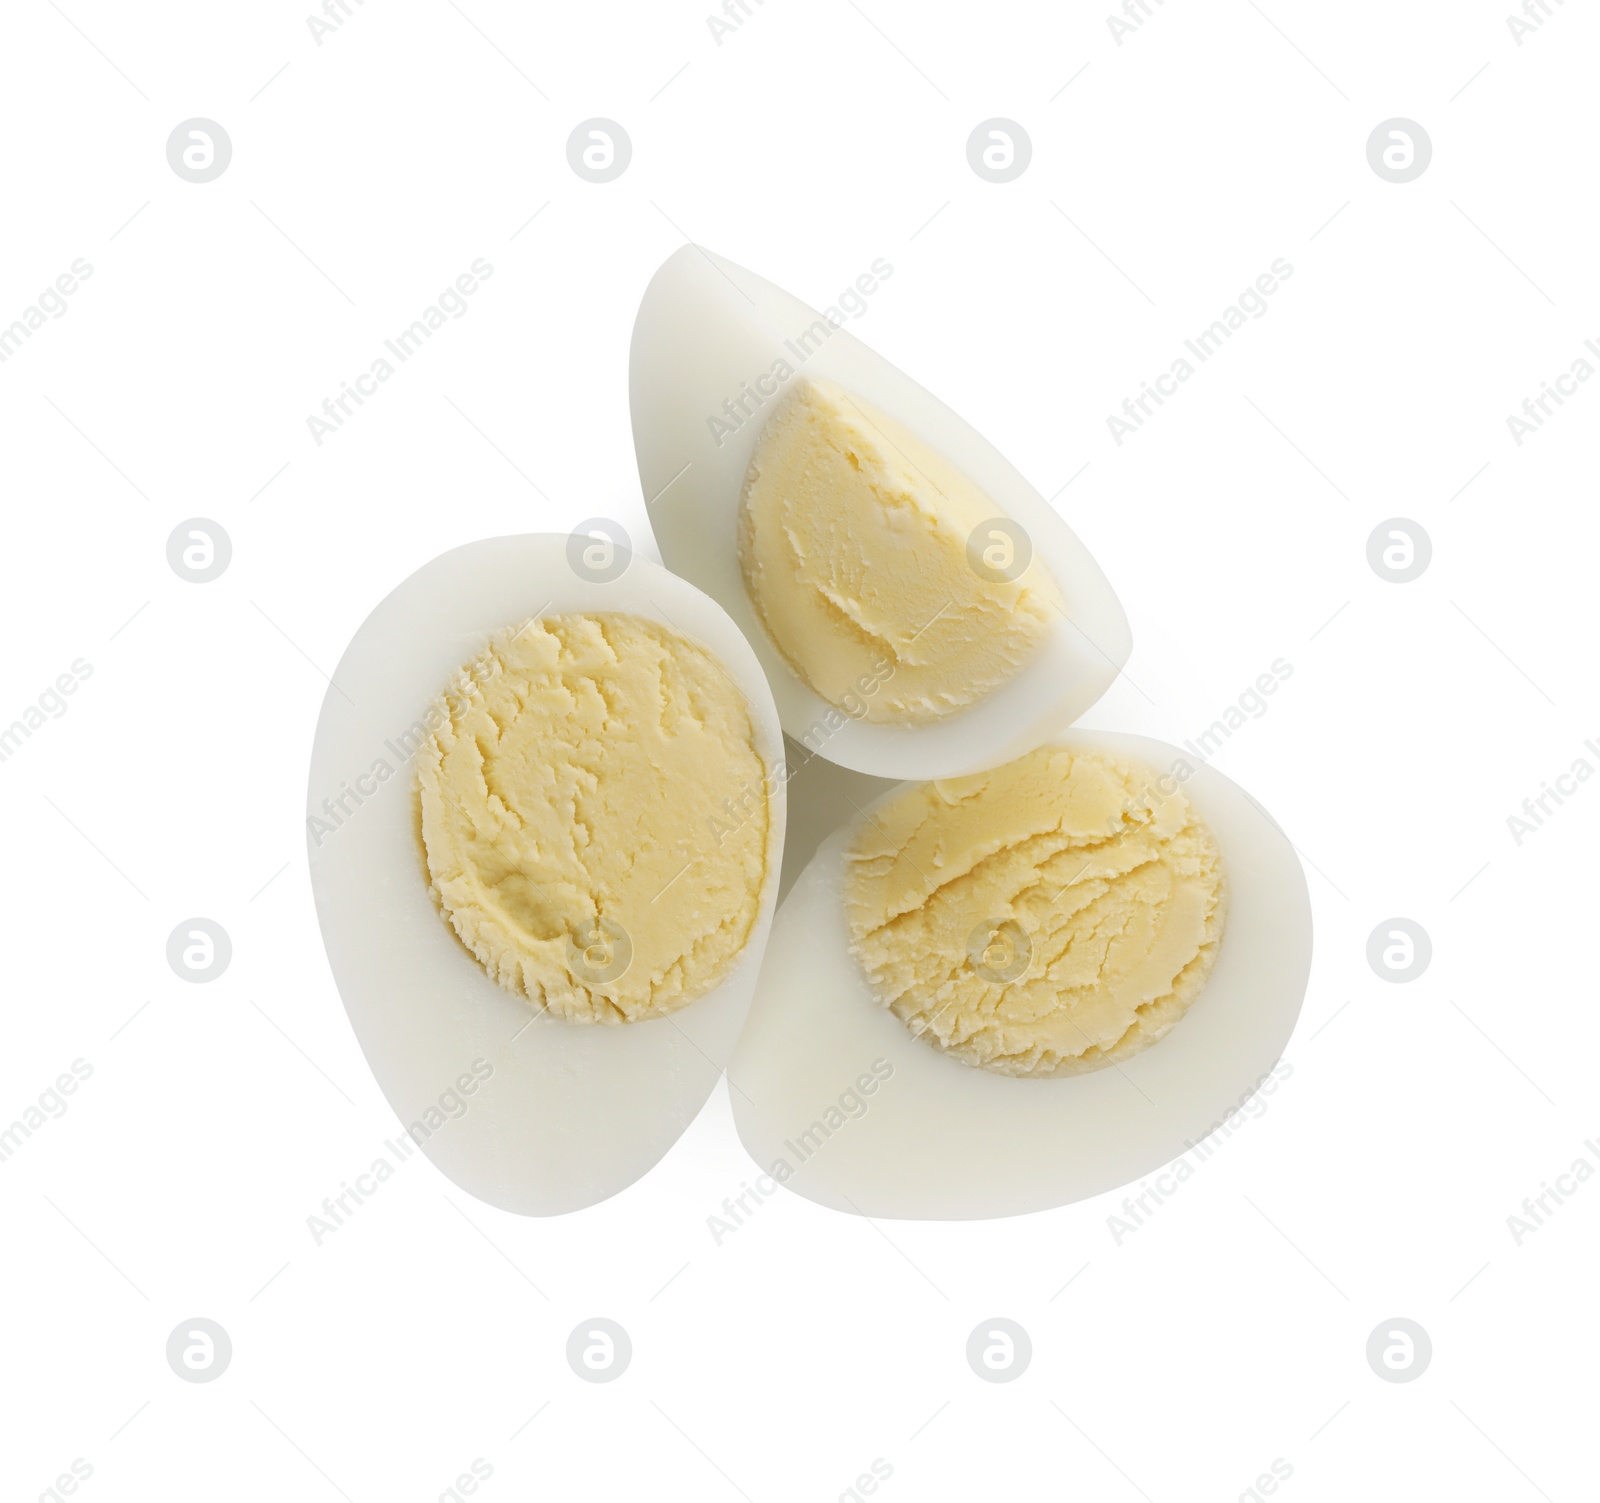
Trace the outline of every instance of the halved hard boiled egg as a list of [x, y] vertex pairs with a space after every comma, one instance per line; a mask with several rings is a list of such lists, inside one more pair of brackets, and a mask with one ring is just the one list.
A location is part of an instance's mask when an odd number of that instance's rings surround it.
[[978, 771], [1030, 752], [1081, 715], [1111, 684], [1132, 650], [1126, 616], [1095, 560], [1040, 494], [971, 426], [838, 324], [749, 271], [694, 245], [667, 259], [644, 294], [633, 332], [629, 396], [641, 483], [666, 565], [716, 598], [744, 631], [769, 678], [785, 732], [805, 749], [863, 774], [936, 779]]
[[894, 787], [859, 809], [846, 790], [842, 825], [824, 841], [781, 904], [746, 1027], [729, 1069], [736, 1128], [759, 1167], [792, 1190], [832, 1208], [877, 1217], [971, 1220], [1048, 1209], [1116, 1188], [1172, 1160], [1226, 1119], [1276, 1065], [1297, 1019], [1310, 971], [1311, 923], [1307, 887], [1291, 842], [1245, 790], [1181, 750], [1140, 736], [1072, 731], [986, 774]]
[[777, 895], [786, 809], [779, 720], [760, 665], [738, 628], [708, 595], [647, 560], [583, 533], [490, 538], [449, 551], [408, 577], [367, 616], [340, 661], [320, 715], [311, 762], [307, 813], [311, 878], [322, 933], [338, 990], [376, 1080], [413, 1139], [459, 1187], [505, 1210], [543, 1216], [586, 1207], [627, 1187], [666, 1153], [706, 1100], [735, 1044], [753, 991]]

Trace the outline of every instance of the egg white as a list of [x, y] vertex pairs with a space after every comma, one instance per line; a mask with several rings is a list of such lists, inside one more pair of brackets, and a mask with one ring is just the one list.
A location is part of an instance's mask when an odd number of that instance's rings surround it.
[[[822, 756], [857, 771], [883, 777], [927, 779], [980, 771], [1028, 753], [1081, 715], [1105, 692], [1127, 660], [1133, 643], [1123, 608], [1090, 553], [1036, 490], [996, 449], [949, 408], [845, 330], [837, 328], [801, 360], [789, 345], [823, 316], [757, 275], [697, 246], [686, 246], [663, 263], [645, 292], [634, 328], [630, 361], [630, 407], [641, 482], [663, 560], [722, 604], [749, 639], [770, 681], [785, 732], [800, 741], [833, 710], [799, 678], [772, 642], [748, 596], [738, 558], [737, 517], [743, 482], [761, 428], [782, 397], [802, 375], [823, 375], [897, 419], [960, 468], [1026, 530], [1038, 560], [1054, 575], [1066, 602], [1067, 618], [1057, 617], [1044, 646], [1018, 674], [969, 709], [932, 724], [904, 726], [849, 720], [821, 741]], [[782, 358], [796, 373], [732, 434], [714, 434], [707, 423]]]
[[[414, 767], [401, 742], [458, 669], [483, 651], [490, 633], [540, 614], [623, 611], [665, 624], [709, 651], [737, 683], [749, 704], [758, 752], [770, 771], [783, 757], [778, 716], [760, 666], [739, 630], [712, 598], [636, 554], [618, 578], [602, 584], [579, 578], [569, 566], [565, 534], [487, 538], [444, 553], [404, 580], [363, 621], [340, 661], [319, 717], [310, 766], [308, 813], [327, 824], [323, 800], [372, 787], [358, 804], [350, 793], [339, 825], [308, 837], [312, 887], [329, 963], [354, 1031], [381, 1089], [403, 1124], [417, 1120], [480, 1058], [493, 1073], [421, 1146], [435, 1165], [462, 1189], [504, 1210], [533, 1215], [565, 1213], [606, 1199], [642, 1176], [670, 1148], [709, 1096], [735, 1044], [752, 995], [776, 900], [785, 815], [782, 784], [772, 793], [768, 873], [756, 926], [733, 970], [714, 991], [663, 1018], [612, 1026], [570, 1023], [542, 1013], [491, 981], [433, 904], [418, 837]], [[380, 758], [393, 769], [381, 782], [371, 771]]]
[[[1166, 1037], [1126, 1061], [1089, 1074], [1056, 1079], [1017, 1079], [967, 1066], [941, 1053], [876, 1001], [849, 947], [843, 897], [844, 854], [861, 816], [854, 815], [823, 843], [779, 909], [749, 1018], [728, 1071], [735, 1122], [745, 1148], [764, 1171], [787, 1165], [786, 1187], [830, 1208], [874, 1217], [959, 1220], [1007, 1216], [1061, 1206], [1137, 1180], [1175, 1158], [1219, 1123], [1275, 1066], [1293, 1030], [1306, 989], [1311, 955], [1311, 914], [1304, 874], [1290, 841], [1254, 799], [1215, 769], [1202, 764], [1180, 786], [1218, 842], [1229, 887], [1229, 915], [1214, 968], [1203, 991]], [[1052, 738], [1051, 745], [1119, 754], [1161, 772], [1192, 759], [1168, 744], [1138, 736], [1076, 730]], [[843, 1123], [821, 1137], [811, 1128], [832, 1106]], [[878, 1069], [870, 1095], [855, 1085]]]

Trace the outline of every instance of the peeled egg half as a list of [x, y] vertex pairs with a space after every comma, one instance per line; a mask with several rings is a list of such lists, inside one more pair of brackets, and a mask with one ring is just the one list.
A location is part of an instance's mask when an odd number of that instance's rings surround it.
[[[786, 896], [774, 925], [754, 1003], [729, 1070], [735, 1125], [759, 1168], [803, 1196], [835, 1209], [875, 1217], [956, 1220], [1007, 1216], [1065, 1205], [1137, 1180], [1177, 1157], [1223, 1122], [1276, 1065], [1298, 1017], [1309, 975], [1312, 921], [1303, 870], [1287, 837], [1247, 793], [1216, 770], [1163, 743], [1134, 735], [1073, 731], [1051, 738], [1050, 747], [1118, 758], [1158, 774], [1175, 774], [1188, 808], [1209, 832], [1226, 880], [1226, 921], [1201, 988], [1183, 1014], [1145, 1048], [1088, 1073], [1025, 1077], [975, 1066], [919, 1036], [878, 998], [852, 950], [849, 858], [863, 829], [906, 791], [903, 785], [856, 810], [844, 804], [845, 823], [826, 839]], [[942, 883], [948, 848], [933, 843], [914, 857], [935, 887]], [[1121, 943], [1118, 935], [1089, 934], [1090, 945]]]
[[753, 992], [776, 901], [785, 816], [782, 782], [768, 780], [766, 856], [756, 916], [737, 955], [709, 991], [665, 1014], [626, 1022], [567, 1021], [495, 982], [459, 937], [432, 894], [421, 838], [417, 756], [425, 717], [448, 683], [506, 628], [573, 614], [621, 613], [667, 628], [718, 663], [748, 705], [751, 744], [766, 770], [778, 769], [784, 752], [778, 717], [760, 665], [737, 626], [712, 598], [646, 559], [618, 550], [597, 558], [591, 537], [529, 535], [485, 539], [444, 553], [400, 583], [365, 619], [339, 662], [317, 724], [308, 788], [309, 859], [314, 898], [331, 969], [356, 1036], [385, 1097], [431, 1161], [462, 1189], [501, 1209], [534, 1216], [564, 1213], [602, 1201], [637, 1180], [665, 1154], [704, 1104], [733, 1049]]
[[[699, 246], [686, 246], [662, 264], [644, 295], [632, 335], [629, 400], [640, 479], [664, 562], [717, 600], [745, 633], [769, 679], [785, 733], [807, 749], [852, 770], [881, 777], [929, 779], [979, 771], [1025, 754], [1074, 721], [1109, 688], [1132, 650], [1128, 621], [1106, 578], [1088, 551], [1028, 481], [959, 416], [843, 328], [771, 283]], [[788, 615], [753, 598], [762, 550], [745, 491], [786, 461], [772, 434], [788, 403], [811, 404], [811, 419], [834, 418], [847, 462], [863, 469], [850, 445], [863, 440], [869, 473], [944, 498], [937, 524], [915, 505], [818, 525], [816, 537], [786, 538], [782, 521], [766, 522], [766, 554], [776, 556], [792, 540], [807, 572], [835, 570], [807, 599], [783, 601]], [[894, 643], [885, 657], [927, 672], [927, 685], [840, 670], [822, 677], [798, 660], [816, 651], [822, 627], [836, 622], [840, 642]], [[937, 534], [949, 590], [898, 545], [920, 527]], [[879, 592], [910, 591], [918, 617], [884, 627]], [[979, 688], [943, 689], [938, 674], [964, 656], [978, 659]], [[823, 505], [840, 490], [819, 468], [812, 471]], [[905, 689], [914, 694], [901, 714], [889, 701]]]

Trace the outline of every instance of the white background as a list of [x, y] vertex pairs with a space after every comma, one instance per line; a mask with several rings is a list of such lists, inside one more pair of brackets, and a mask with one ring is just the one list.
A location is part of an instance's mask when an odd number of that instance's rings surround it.
[[[1592, 650], [1596, 388], [1579, 393], [1519, 448], [1504, 419], [1600, 338], [1593, 284], [1596, 13], [1569, 3], [1517, 46], [1500, 1], [1170, 0], [1118, 46], [1097, 3], [927, 7], [908, 0], [768, 0], [717, 46], [699, 3], [529, 8], [494, 0], [370, 0], [318, 47], [298, 6], [15, 0], [4, 8], [2, 323], [82, 256], [94, 273], [1, 368], [3, 724], [81, 657], [94, 673], [0, 768], [7, 954], [0, 1122], [12, 1120], [79, 1057], [94, 1074], [0, 1169], [5, 1496], [33, 1499], [81, 1457], [86, 1498], [434, 1500], [478, 1457], [494, 1468], [479, 1496], [836, 1499], [880, 1457], [886, 1498], [1237, 1499], [1281, 1457], [1283, 1499], [1592, 1497], [1595, 1182], [1517, 1244], [1506, 1220], [1600, 1135], [1594, 1084], [1594, 782], [1518, 846], [1505, 821], [1600, 735]], [[613, 1202], [557, 1221], [517, 1220], [466, 1198], [419, 1156], [318, 1248], [305, 1220], [399, 1128], [363, 1064], [324, 962], [305, 873], [304, 772], [325, 678], [361, 618], [401, 577], [460, 541], [614, 515], [649, 550], [625, 401], [628, 330], [651, 270], [692, 237], [822, 305], [880, 256], [895, 269], [854, 329], [986, 432], [1063, 512], [1120, 590], [1139, 645], [1091, 723], [1181, 740], [1196, 735], [1280, 656], [1294, 675], [1215, 760], [1275, 812], [1308, 861], [1318, 949], [1288, 1081], [1139, 1231], [1114, 1239], [1118, 1196], [997, 1224], [872, 1224], [781, 1194], [717, 1247], [706, 1221], [750, 1173], [721, 1089], [673, 1154]], [[1120, 448], [1104, 420], [1279, 256], [1295, 268], [1268, 308]], [[495, 273], [430, 345], [320, 448], [304, 421], [479, 256]], [[595, 1314], [622, 1322], [636, 1355], [617, 1383], [582, 1384], [564, 1363], [566, 1333]], [[186, 986], [165, 963], [167, 933], [195, 913], [229, 930], [235, 958], [219, 981]], [[1012, 1384], [980, 1383], [963, 1358], [969, 1330], [1002, 1314], [1032, 1333], [1033, 1365]], [[168, 1331], [194, 1315], [222, 1323], [235, 1356], [215, 1383], [179, 1383], [163, 1357]], [[1435, 959], [1412, 984], [1387, 985], [1366, 964], [1367, 934], [1396, 914], [1428, 929]], [[635, 154], [620, 180], [593, 186], [568, 168], [567, 133], [591, 115], [622, 122]], [[200, 587], [168, 568], [167, 534], [189, 516], [215, 518], [234, 541], [228, 572]], [[1435, 1355], [1416, 1382], [1380, 1382], [1364, 1359], [1369, 1331], [1396, 1315], [1424, 1325]], [[1395, 186], [1368, 168], [1367, 135], [1393, 115], [1421, 121], [1435, 146], [1427, 173]], [[997, 187], [968, 168], [966, 137], [991, 115], [1020, 121], [1034, 143], [1029, 170]], [[225, 126], [235, 157], [212, 184], [182, 182], [164, 156], [172, 127], [195, 115]], [[1434, 561], [1414, 584], [1386, 583], [1367, 564], [1368, 533], [1396, 515], [1427, 529]]]

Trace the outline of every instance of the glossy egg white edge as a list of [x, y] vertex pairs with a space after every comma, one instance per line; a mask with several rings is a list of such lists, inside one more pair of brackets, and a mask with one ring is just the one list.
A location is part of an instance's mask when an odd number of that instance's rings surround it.
[[[733, 970], [715, 991], [663, 1018], [617, 1025], [575, 1024], [543, 1014], [492, 981], [454, 934], [430, 897], [417, 824], [414, 766], [406, 736], [458, 669], [480, 654], [492, 632], [543, 614], [623, 611], [662, 623], [705, 648], [723, 665], [748, 700], [759, 753], [770, 772], [783, 758], [777, 714], [760, 665], [737, 627], [711, 598], [648, 560], [632, 555], [620, 576], [604, 584], [579, 578], [569, 566], [566, 535], [522, 535], [479, 540], [436, 557], [395, 588], [362, 623], [338, 664], [316, 728], [308, 785], [308, 848], [315, 905], [332, 972], [358, 1041], [383, 1093], [404, 1126], [433, 1111], [445, 1119], [420, 1146], [458, 1187], [501, 1209], [528, 1215], [560, 1214], [597, 1203], [636, 1181], [665, 1154], [705, 1103], [732, 1051], [752, 996], [775, 905], [785, 818], [784, 791], [774, 778], [767, 880], [756, 926]], [[344, 798], [334, 828], [323, 801]]]
[[[853, 818], [824, 842], [779, 909], [751, 1012], [728, 1072], [736, 1129], [756, 1165], [799, 1194], [834, 1209], [879, 1218], [962, 1220], [1009, 1216], [1067, 1205], [1137, 1180], [1180, 1156], [1223, 1122], [1276, 1065], [1295, 1027], [1307, 985], [1311, 955], [1311, 911], [1303, 871], [1290, 841], [1249, 794], [1211, 767], [1200, 765], [1179, 785], [1217, 839], [1229, 886], [1228, 920], [1211, 978], [1182, 1019], [1158, 1043], [1114, 1067], [1062, 1079], [1015, 1079], [961, 1064], [920, 1039], [875, 998], [849, 948], [843, 900], [843, 857], [859, 820]], [[1193, 760], [1165, 743], [1134, 735], [1073, 731], [1051, 739], [1056, 746], [1123, 755], [1162, 773]]]
[[[645, 292], [634, 327], [630, 361], [630, 403], [638, 468], [662, 557], [669, 567], [717, 598], [744, 631], [767, 673], [786, 733], [844, 766], [876, 776], [923, 779], [974, 772], [1023, 755], [1083, 714], [1113, 682], [1132, 650], [1126, 615], [1095, 559], [1044, 499], [1002, 455], [963, 419], [859, 340], [780, 288], [728, 261], [692, 244], [675, 253], [659, 269]], [[1027, 532], [1036, 556], [1060, 584], [1070, 619], [1058, 618], [1043, 648], [1016, 676], [967, 710], [935, 724], [909, 727], [850, 720], [832, 729], [840, 714], [803, 684], [771, 641], [748, 596], [737, 555], [737, 518], [744, 479], [762, 425], [792, 384], [770, 375], [781, 358], [799, 375], [819, 375], [846, 387], [894, 417], [957, 465]], [[722, 405], [747, 386], [759, 396], [758, 377], [774, 390], [731, 434], [712, 433], [708, 419], [729, 420]]]

